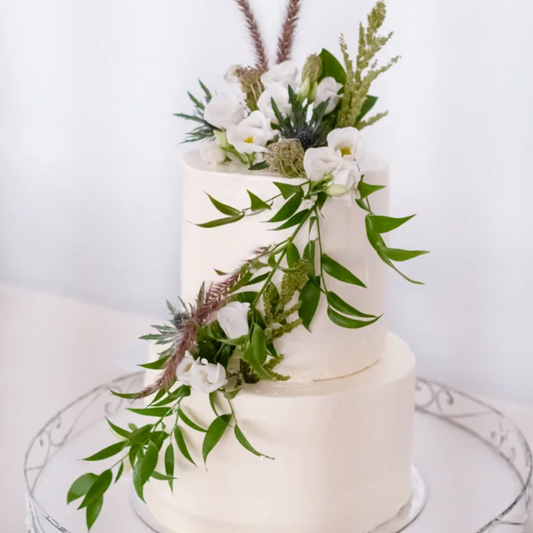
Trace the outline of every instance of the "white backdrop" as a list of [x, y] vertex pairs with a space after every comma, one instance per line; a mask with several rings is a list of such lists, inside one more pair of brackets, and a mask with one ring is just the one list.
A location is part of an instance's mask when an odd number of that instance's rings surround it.
[[[231, 0], [0, 0], [0, 281], [55, 292], [129, 311], [163, 316], [165, 299], [178, 294], [180, 211], [180, 142], [187, 127], [171, 114], [188, 109], [185, 89], [194, 89], [198, 75], [212, 86], [231, 63], [249, 63], [252, 57], [240, 16]], [[389, 0], [389, 27], [397, 32], [386, 53], [403, 55], [403, 60], [375, 88], [392, 115], [368, 133], [368, 146], [392, 162], [392, 213], [420, 215], [393, 237], [396, 244], [433, 250], [432, 254], [406, 265], [410, 273], [426, 281], [426, 287], [414, 287], [392, 276], [389, 322], [418, 352], [421, 373], [481, 392], [533, 402], [533, 352], [530, 342], [533, 259], [533, 217], [529, 197], [533, 192], [533, 76], [531, 72], [533, 2], [524, 0]], [[373, 0], [306, 0], [297, 46], [297, 60], [323, 46], [336, 51], [338, 34], [343, 31], [354, 50], [357, 43], [357, 23], [372, 6]], [[272, 45], [280, 21], [282, 0], [254, 1]]]

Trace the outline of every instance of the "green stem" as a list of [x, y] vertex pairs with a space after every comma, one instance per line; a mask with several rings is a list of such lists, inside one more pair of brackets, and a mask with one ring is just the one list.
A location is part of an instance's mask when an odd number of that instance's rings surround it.
[[315, 206], [314, 210], [316, 218], [317, 230], [318, 240], [319, 244], [320, 260], [320, 278], [322, 282], [323, 287], [322, 292], [327, 295], [328, 293], [324, 273], [322, 262], [323, 251], [322, 238], [320, 223], [319, 216], [320, 218], [318, 207]]

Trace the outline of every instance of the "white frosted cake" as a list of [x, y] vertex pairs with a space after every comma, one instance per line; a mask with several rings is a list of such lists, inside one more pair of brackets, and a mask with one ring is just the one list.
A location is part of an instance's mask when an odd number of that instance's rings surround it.
[[384, 319], [387, 268], [411, 282], [398, 266], [427, 252], [389, 247], [387, 235], [413, 218], [388, 215], [389, 166], [366, 149], [361, 131], [388, 115], [386, 111], [372, 112], [379, 98], [369, 93], [373, 81], [397, 62], [397, 57], [382, 65], [374, 57], [393, 35], [380, 33], [387, 9], [380, 0], [359, 29], [357, 57], [352, 60], [345, 37], [340, 37], [341, 61], [326, 49], [308, 56], [301, 70], [290, 59], [302, 0], [289, 0], [274, 64], [270, 60], [249, 0], [235, 0], [247, 23], [256, 53], [255, 66], [231, 66], [220, 91], [212, 91], [200, 81], [202, 96], [189, 95], [194, 111], [176, 115], [195, 124], [185, 139], [201, 146], [185, 155], [183, 163], [181, 292], [179, 305], [167, 302], [171, 318], [142, 339], [152, 340], [144, 388], [135, 393], [112, 393], [128, 400], [145, 400], [129, 409], [141, 418], [122, 428], [109, 421], [119, 440], [86, 460], [115, 462], [104, 472], [84, 474], [71, 485], [67, 502], [81, 499], [89, 530], [100, 514], [106, 491], [131, 467], [138, 511], [161, 533], [369, 533], [394, 518], [411, 499], [411, 456], [415, 358], [407, 345], [387, 329]]
[[[392, 518], [410, 498], [411, 441], [414, 406], [414, 380], [415, 358], [408, 346], [378, 323], [360, 330], [339, 329], [326, 317], [326, 305], [321, 302], [310, 333], [301, 326], [283, 338], [278, 350], [287, 356], [277, 370], [292, 377], [284, 383], [264, 381], [244, 388], [233, 402], [241, 426], [246, 427], [248, 439], [274, 461], [249, 455], [228, 433], [210, 457], [207, 469], [195, 467], [183, 458], [177, 458], [176, 479], [173, 494], [167, 485], [154, 479], [144, 488], [148, 508], [158, 522], [175, 533], [325, 533], [367, 533]], [[243, 257], [272, 238], [261, 214], [240, 222], [240, 226], [227, 226], [206, 230], [189, 222], [216, 217], [216, 212], [204, 190], [229, 205], [245, 203], [248, 189], [262, 198], [272, 196], [273, 182], [283, 178], [243, 171], [237, 167], [208, 165], [194, 152], [186, 155], [183, 193], [182, 292], [186, 301], [194, 300], [196, 288], [204, 281], [216, 282], [215, 268], [232, 270]], [[364, 302], [364, 309], [376, 314], [383, 313], [385, 274], [365, 236], [364, 215], [347, 205], [329, 204], [322, 231], [327, 250], [355, 272], [370, 288], [350, 287], [351, 299]], [[208, 426], [213, 414], [207, 395], [193, 391], [186, 407], [200, 425]], [[388, 166], [371, 155], [367, 164], [375, 170], [366, 172], [366, 182], [380, 184], [388, 183]], [[191, 449], [201, 450], [203, 434], [184, 428]], [[374, 203], [384, 214], [387, 210], [387, 189], [375, 193]], [[151, 345], [150, 361], [158, 359], [158, 347]], [[156, 376], [150, 371], [147, 377], [149, 383]], [[337, 289], [346, 296], [345, 286]]]

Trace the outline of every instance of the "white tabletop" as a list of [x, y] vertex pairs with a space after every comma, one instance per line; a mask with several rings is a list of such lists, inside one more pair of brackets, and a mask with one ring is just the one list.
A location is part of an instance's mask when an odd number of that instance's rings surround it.
[[[1, 530], [12, 533], [24, 533], [23, 455], [30, 438], [57, 410], [93, 387], [129, 371], [136, 355], [141, 361], [145, 347], [137, 338], [146, 332], [154, 318], [120, 312], [56, 296], [0, 285], [0, 399], [1, 463], [0, 502]], [[491, 398], [489, 401], [513, 419], [533, 443], [533, 409]], [[533, 533], [533, 519], [524, 531]]]

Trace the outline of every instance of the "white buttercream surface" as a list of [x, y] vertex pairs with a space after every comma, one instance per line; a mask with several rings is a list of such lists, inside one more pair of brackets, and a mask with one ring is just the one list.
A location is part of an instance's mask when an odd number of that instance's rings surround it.
[[[409, 476], [414, 395], [414, 356], [405, 343], [392, 334], [387, 334], [382, 359], [369, 369], [351, 376], [313, 383], [291, 382], [282, 383], [266, 382], [246, 387], [233, 402], [239, 425], [255, 448], [276, 460], [260, 459], [243, 449], [229, 430], [209, 457], [206, 470], [202, 464], [201, 449], [203, 434], [183, 428], [198, 467], [194, 467], [180, 456], [177, 466], [173, 495], [165, 482], [151, 481], [145, 491], [148, 508], [158, 521], [177, 533], [322, 533], [332, 531], [336, 533], [365, 533], [391, 518], [408, 501], [410, 494]], [[207, 395], [194, 393], [184, 404], [189, 415], [206, 427], [214, 417]], [[220, 404], [221, 411], [226, 411], [223, 399]], [[151, 358], [157, 357], [154, 349]]]
[[[264, 200], [279, 193], [273, 181], [295, 181], [266, 174], [252, 173], [232, 166], [210, 165], [202, 161], [195, 150], [184, 157], [185, 170], [183, 192], [183, 210], [185, 219], [182, 237], [182, 257], [181, 294], [186, 301], [193, 301], [201, 284], [220, 281], [214, 268], [227, 272], [234, 270], [258, 248], [284, 240], [292, 234], [293, 229], [273, 232], [274, 225], [264, 223], [273, 214], [268, 212], [244, 219], [235, 224], [208, 229], [200, 228], [193, 224], [223, 217], [210, 202], [207, 193], [222, 202], [240, 209], [249, 206], [248, 189]], [[287, 359], [278, 367], [279, 372], [290, 375], [293, 381], [309, 381], [349, 375], [372, 365], [382, 356], [386, 331], [380, 323], [357, 330], [342, 329], [333, 324], [326, 315], [326, 299], [322, 299], [311, 327], [312, 334], [301, 327], [277, 341], [278, 352], [285, 354]], [[328, 288], [363, 312], [379, 315], [384, 312], [385, 268], [368, 242], [365, 229], [365, 212], [355, 205], [347, 206], [343, 202], [331, 199], [323, 208], [324, 217], [321, 222], [324, 252], [348, 268], [366, 284], [367, 289], [341, 282], [328, 276]], [[388, 185], [388, 165], [374, 156], [368, 153], [365, 158], [365, 166], [371, 169], [365, 172], [365, 181], [372, 184]], [[386, 215], [388, 211], [388, 194], [386, 189], [372, 194], [372, 205], [376, 213]], [[302, 252], [307, 240], [307, 230], [295, 241]], [[279, 198], [274, 205], [273, 212], [282, 205], [283, 199]]]

